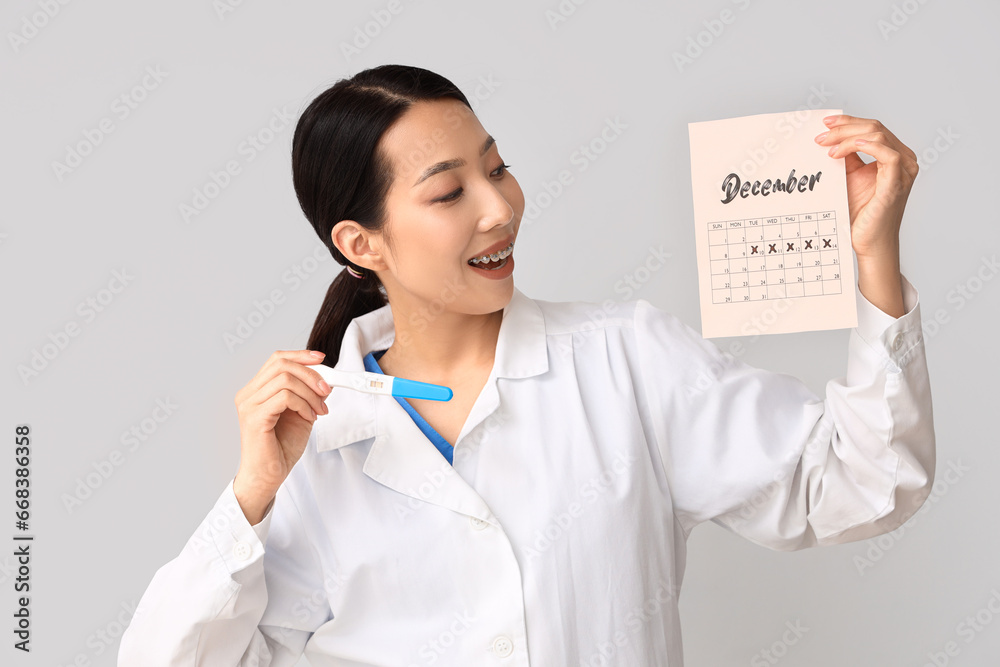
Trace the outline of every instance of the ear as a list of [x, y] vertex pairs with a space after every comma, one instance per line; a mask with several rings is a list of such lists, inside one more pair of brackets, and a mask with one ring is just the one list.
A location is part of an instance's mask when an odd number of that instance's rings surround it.
[[381, 239], [378, 235], [374, 234], [352, 220], [342, 220], [335, 225], [331, 232], [331, 239], [335, 246], [343, 253], [346, 258], [356, 265], [375, 271], [380, 271], [388, 268], [382, 253]]

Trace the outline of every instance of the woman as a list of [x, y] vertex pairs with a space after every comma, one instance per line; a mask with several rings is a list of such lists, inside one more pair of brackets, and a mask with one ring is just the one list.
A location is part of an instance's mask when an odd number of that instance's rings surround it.
[[[463, 94], [447, 80], [422, 68], [385, 65], [338, 82], [311, 102], [296, 126], [292, 152], [294, 184], [303, 211], [336, 260], [348, 267], [333, 280], [305, 350], [277, 351], [236, 397], [241, 431], [240, 469], [179, 556], [156, 572], [121, 643], [119, 665], [294, 665], [304, 652], [312, 665], [600, 665], [682, 665], [678, 601], [688, 537], [695, 525], [710, 520], [770, 549], [793, 550], [870, 538], [898, 527], [921, 506], [932, 485], [936, 451], [916, 289], [899, 273], [899, 225], [917, 168], [914, 153], [875, 120], [835, 115], [818, 143], [847, 160], [852, 242], [858, 258], [858, 327], [851, 332], [846, 377], [828, 382], [825, 400], [793, 377], [750, 367], [715, 347], [677, 319], [644, 300], [599, 304], [534, 301], [513, 287], [514, 254], [524, 206], [524, 194]], [[382, 397], [326, 385], [327, 368], [371, 371], [448, 386], [455, 392], [449, 402]], [[860, 142], [876, 161], [866, 166], [857, 155]]]

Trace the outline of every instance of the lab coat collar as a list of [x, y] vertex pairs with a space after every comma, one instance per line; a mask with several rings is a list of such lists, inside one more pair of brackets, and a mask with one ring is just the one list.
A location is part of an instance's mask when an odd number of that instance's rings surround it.
[[[475, 406], [459, 439], [492, 411], [491, 399], [496, 393], [494, 382], [496, 378], [525, 378], [544, 373], [548, 368], [547, 350], [544, 318], [537, 303], [514, 286], [512, 298], [504, 308], [495, 355], [494, 368], [483, 394], [486, 406]], [[317, 451], [328, 451], [374, 437], [381, 441], [393, 430], [398, 430], [400, 421], [409, 423], [421, 438], [426, 438], [395, 398], [390, 396], [369, 394], [345, 388], [334, 388], [326, 401], [337, 428], [319, 428], [317, 435]], [[393, 343], [395, 334], [391, 307], [386, 305], [356, 318], [347, 326], [336, 369], [351, 371], [364, 371], [364, 358], [369, 352], [386, 349]], [[431, 453], [444, 459], [428, 440]], [[389, 447], [402, 445], [396, 438]], [[484, 414], [476, 414], [485, 408], [491, 408]], [[322, 375], [322, 366], [313, 366]]]
[[[319, 417], [314, 425], [317, 452], [327, 452], [371, 439], [371, 445], [362, 467], [363, 473], [376, 482], [412, 498], [444, 507], [492, 523], [497, 521], [483, 498], [461, 477], [423, 433], [395, 397], [365, 393], [336, 386], [326, 400], [330, 413]], [[496, 385], [497, 378], [525, 378], [547, 372], [548, 360], [544, 318], [539, 305], [515, 288], [511, 299], [503, 310], [492, 372], [471, 410], [455, 445], [463, 448], [462, 439], [499, 407], [499, 395]], [[385, 306], [353, 319], [346, 330], [336, 369], [364, 372], [364, 358], [369, 352], [389, 348], [395, 335], [390, 305]], [[316, 371], [323, 375], [325, 366], [315, 364]]]

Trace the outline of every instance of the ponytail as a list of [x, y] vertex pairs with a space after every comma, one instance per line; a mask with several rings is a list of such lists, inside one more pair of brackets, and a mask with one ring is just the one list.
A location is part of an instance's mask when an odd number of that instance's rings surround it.
[[323, 363], [328, 366], [335, 366], [339, 359], [340, 349], [345, 332], [351, 320], [388, 304], [387, 298], [380, 289], [381, 283], [375, 274], [366, 269], [361, 269], [362, 278], [355, 277], [345, 268], [340, 271], [328, 289], [307, 343], [307, 349], [320, 351], [326, 354]]

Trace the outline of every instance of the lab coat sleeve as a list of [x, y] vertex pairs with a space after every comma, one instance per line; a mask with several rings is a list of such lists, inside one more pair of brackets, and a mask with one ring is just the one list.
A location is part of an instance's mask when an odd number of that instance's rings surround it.
[[863, 540], [895, 529], [916, 512], [930, 493], [935, 471], [935, 433], [917, 290], [902, 276], [905, 315], [894, 319], [869, 302], [855, 286], [859, 323], [849, 334], [846, 375], [826, 382], [826, 397], [818, 397], [797, 377], [752, 367], [708, 341], [677, 318], [639, 299], [635, 315], [635, 333], [649, 414], [677, 518], [687, 536], [696, 524], [709, 520], [759, 545], [782, 551]]
[[284, 667], [296, 664], [313, 630], [330, 618], [316, 551], [305, 539], [298, 510], [286, 479], [261, 523], [251, 526], [239, 506], [230, 483], [177, 557], [157, 570], [140, 601], [120, 644], [118, 667], [200, 666], [223, 667]]

